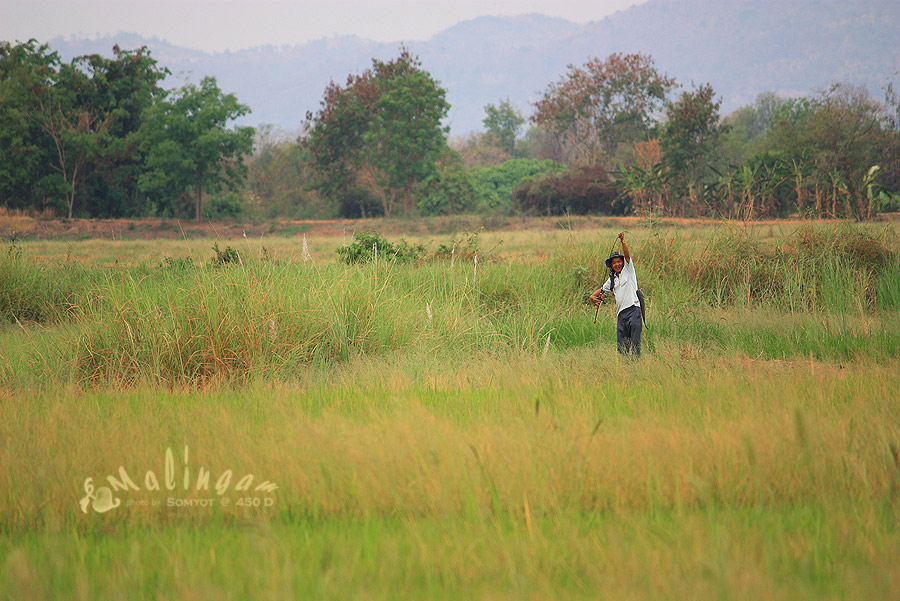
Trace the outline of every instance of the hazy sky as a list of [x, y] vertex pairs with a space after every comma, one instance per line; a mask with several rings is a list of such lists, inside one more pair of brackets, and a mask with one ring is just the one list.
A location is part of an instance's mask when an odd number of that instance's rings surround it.
[[335, 35], [352, 34], [379, 41], [401, 41], [424, 40], [459, 21], [483, 15], [516, 15], [534, 12], [564, 18], [579, 23], [588, 23], [645, 0], [257, 0], [0, 0], [0, 40], [12, 41], [33, 38], [44, 41], [60, 35], [89, 37], [120, 32], [135, 32], [148, 37], [155, 36], [179, 45], [211, 51], [234, 50], [265, 44], [293, 44]]

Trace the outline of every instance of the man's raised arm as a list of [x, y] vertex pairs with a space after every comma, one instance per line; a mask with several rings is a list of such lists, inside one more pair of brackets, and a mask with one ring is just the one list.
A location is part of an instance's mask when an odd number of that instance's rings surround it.
[[622, 243], [624, 258], [626, 263], [630, 263], [631, 259], [629, 249], [625, 241], [625, 232], [621, 232], [618, 236]]

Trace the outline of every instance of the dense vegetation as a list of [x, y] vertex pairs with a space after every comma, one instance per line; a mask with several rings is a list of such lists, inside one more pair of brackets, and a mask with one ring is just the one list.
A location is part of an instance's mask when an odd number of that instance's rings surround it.
[[[37, 264], [17, 246], [10, 247], [0, 265], [0, 314], [6, 322], [54, 325], [53, 336], [35, 336], [27, 361], [0, 365], [5, 378], [73, 381], [81, 385], [141, 382], [198, 385], [211, 381], [291, 377], [312, 364], [327, 364], [414, 348], [432, 352], [554, 348], [579, 347], [607, 337], [609, 324], [594, 327], [587, 318], [585, 296], [602, 282], [602, 248], [575, 243], [554, 250], [552, 261], [519, 263], [495, 262], [476, 234], [458, 237], [429, 250], [421, 242], [391, 241], [372, 231], [355, 235], [353, 242], [335, 249], [341, 262], [310, 261], [308, 249], [302, 261], [288, 261], [216, 244], [209, 257], [185, 256], [136, 264], [124, 269]], [[748, 330], [734, 329], [690, 308], [765, 310], [801, 316], [859, 315], [900, 310], [900, 256], [894, 230], [803, 227], [782, 243], [762, 243], [749, 230], [720, 226], [701, 242], [685, 242], [659, 231], [633, 245], [641, 251], [641, 281], [656, 316], [652, 331], [657, 340], [689, 341], [702, 347], [735, 348], [765, 357], [813, 355], [824, 358], [853, 358], [864, 348], [869, 356], [897, 357], [900, 341], [894, 331], [861, 333], [843, 325], [827, 336], [810, 332], [821, 324], [806, 316], [787, 325], [771, 324]]]
[[232, 95], [221, 92], [214, 78], [204, 78], [199, 86], [189, 85], [167, 92], [158, 85], [168, 71], [159, 67], [146, 48], [129, 51], [113, 48], [113, 59], [97, 55], [81, 56], [65, 64], [48, 46], [32, 41], [18, 45], [0, 42], [0, 198], [4, 207], [73, 216], [107, 217], [148, 215], [177, 216], [191, 213], [199, 220], [203, 213], [203, 194], [238, 185], [245, 170], [242, 158], [252, 150], [253, 128], [228, 129], [227, 123], [249, 111]]
[[714, 87], [707, 83], [685, 89], [655, 66], [652, 56], [618, 53], [574, 67], [547, 87], [528, 120], [507, 99], [485, 107], [484, 131], [460, 140], [448, 140], [446, 91], [405, 47], [392, 61], [373, 60], [371, 69], [325, 88], [319, 111], [307, 113], [305, 131], [297, 138], [267, 126], [258, 131], [228, 125], [250, 110], [232, 95], [223, 93], [212, 78], [168, 92], [158, 86], [165, 73], [144, 48], [133, 51], [114, 50], [113, 59], [90, 54], [64, 64], [45, 44], [0, 44], [0, 203], [7, 208], [70, 216], [191, 216], [195, 218], [304, 218], [437, 215], [460, 213], [641, 214], [730, 217], [748, 219], [789, 216], [871, 219], [879, 212], [900, 210], [900, 99], [889, 87], [882, 102], [861, 88], [838, 84], [814, 97], [786, 98], [763, 92], [753, 103], [723, 117]]

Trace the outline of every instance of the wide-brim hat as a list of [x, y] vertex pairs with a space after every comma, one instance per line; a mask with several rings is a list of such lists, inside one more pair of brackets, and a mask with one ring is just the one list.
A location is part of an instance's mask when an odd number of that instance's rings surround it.
[[605, 262], [607, 267], [610, 268], [611, 266], [612, 259], [617, 258], [622, 258], [624, 263], [625, 258], [623, 254], [621, 252], [617, 251], [613, 251]]

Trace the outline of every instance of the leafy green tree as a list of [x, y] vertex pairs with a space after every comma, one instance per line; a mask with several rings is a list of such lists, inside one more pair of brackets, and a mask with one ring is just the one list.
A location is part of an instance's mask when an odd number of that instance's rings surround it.
[[632, 142], [646, 136], [653, 123], [655, 112], [662, 107], [667, 94], [674, 87], [674, 81], [657, 70], [651, 57], [640, 54], [622, 54], [616, 53], [601, 61], [597, 58], [588, 61], [583, 68], [570, 65], [567, 74], [558, 82], [550, 85], [536, 105], [536, 112], [531, 118], [533, 122], [544, 127], [566, 147], [577, 165], [614, 164], [620, 144]]
[[319, 111], [315, 114], [308, 112], [306, 116], [306, 126], [310, 133], [302, 140], [309, 153], [314, 177], [312, 187], [335, 199], [346, 197], [350, 191], [361, 189], [363, 158], [363, 137], [369, 126], [371, 107], [374, 103], [376, 91], [370, 83], [371, 71], [361, 76], [350, 74], [344, 88], [332, 81], [326, 87]]
[[38, 104], [35, 92], [47, 86], [53, 73], [59, 70], [59, 56], [46, 45], [31, 40], [25, 43], [13, 45], [8, 42], [0, 42], [0, 140], [0, 203], [9, 208], [47, 209], [54, 198], [62, 198], [65, 192], [63, 181], [51, 167], [56, 152], [50, 139], [45, 133], [37, 118]]
[[45, 134], [52, 140], [55, 153], [50, 165], [62, 178], [68, 217], [72, 218], [79, 185], [90, 162], [96, 157], [105, 141], [110, 120], [110, 114], [98, 101], [97, 90], [84, 63], [88, 61], [88, 57], [78, 57], [70, 64], [61, 64], [58, 69], [50, 71], [48, 77], [39, 83], [32, 91], [35, 98], [35, 108], [33, 116]]
[[438, 165], [438, 170], [423, 183], [424, 193], [417, 205], [420, 212], [425, 215], [440, 215], [464, 213], [473, 209], [474, 191], [460, 156], [455, 152], [449, 149]]
[[[386, 63], [374, 60], [375, 82], [379, 97], [374, 106], [370, 127], [364, 136], [365, 156], [368, 164], [375, 167], [372, 174], [382, 191], [399, 192], [403, 200], [404, 208], [408, 213], [412, 205], [412, 192], [416, 184], [435, 173], [437, 163], [446, 149], [446, 133], [450, 130], [441, 126], [442, 119], [446, 117], [449, 107], [445, 100], [446, 93], [405, 49], [398, 60]], [[390, 207], [385, 205], [385, 214], [390, 216]]]
[[777, 114], [787, 99], [772, 92], [765, 92], [757, 95], [756, 99], [750, 104], [740, 108], [725, 117], [723, 121], [728, 127], [723, 143], [723, 150], [726, 160], [736, 163], [740, 163], [747, 158], [760, 151], [759, 144], [774, 125]]
[[246, 172], [244, 157], [252, 151], [254, 129], [250, 127], [227, 128], [230, 122], [249, 113], [249, 107], [239, 103], [234, 94], [224, 94], [213, 77], [205, 77], [198, 86], [189, 84], [171, 93], [169, 97], [154, 104], [145, 111], [139, 133], [141, 147], [146, 157], [146, 169], [139, 179], [139, 186], [143, 192], [155, 198], [159, 210], [172, 209], [171, 200], [181, 197], [189, 188], [192, 192], [196, 220], [201, 221], [203, 192], [219, 190], [223, 186], [234, 189]]
[[[69, 64], [62, 64], [57, 54], [33, 40], [16, 46], [4, 43], [0, 47], [0, 113], [4, 115], [0, 144], [9, 149], [0, 160], [0, 188], [7, 194], [31, 198], [24, 203], [36, 208], [33, 196], [37, 193], [46, 197], [64, 199], [67, 215], [73, 216], [76, 200], [86, 186], [94, 192], [91, 197], [103, 196], [107, 191], [128, 187], [134, 200], [136, 176], [141, 163], [133, 137], [139, 125], [142, 111], [163, 93], [158, 84], [167, 71], [158, 69], [146, 48], [128, 52], [114, 47], [114, 58], [91, 55], [77, 57]], [[82, 203], [81, 209], [106, 214], [109, 206], [93, 207]]]
[[497, 105], [489, 104], [485, 106], [485, 117], [482, 122], [490, 139], [495, 141], [498, 146], [511, 156], [514, 155], [516, 140], [525, 121], [524, 117], [513, 107], [508, 97]]
[[138, 215], [146, 211], [138, 185], [138, 179], [144, 169], [144, 158], [140, 151], [138, 135], [144, 111], [165, 96], [166, 92], [159, 85], [168, 73], [167, 69], [159, 68], [146, 47], [133, 50], [123, 50], [115, 45], [112, 58], [95, 55], [83, 57], [82, 69], [89, 74], [94, 98], [93, 102], [104, 116], [105, 129], [85, 177], [85, 188], [91, 191], [87, 208], [89, 213], [107, 216]]
[[447, 147], [445, 136], [448, 130], [440, 124], [450, 108], [445, 99], [446, 93], [408, 50], [402, 47], [399, 57], [389, 62], [373, 61], [373, 68], [358, 76], [350, 76], [343, 87], [332, 82], [326, 89], [319, 112], [307, 115], [308, 141], [320, 188], [333, 195], [340, 194], [353, 187], [363, 186], [375, 189], [381, 200], [385, 215], [390, 217], [398, 199], [407, 212], [411, 210], [415, 187], [436, 173], [436, 165]]
[[710, 84], [704, 84], [692, 91], [683, 91], [676, 101], [667, 103], [666, 112], [666, 120], [660, 140], [664, 162], [679, 185], [682, 195], [686, 192], [690, 203], [696, 207], [696, 200], [703, 206], [704, 200], [704, 180], [708, 173], [711, 160], [717, 151], [727, 127], [721, 123], [719, 112], [721, 100], [715, 100], [715, 92]]

